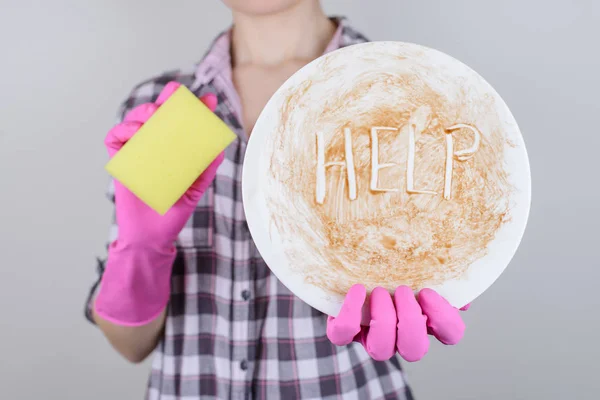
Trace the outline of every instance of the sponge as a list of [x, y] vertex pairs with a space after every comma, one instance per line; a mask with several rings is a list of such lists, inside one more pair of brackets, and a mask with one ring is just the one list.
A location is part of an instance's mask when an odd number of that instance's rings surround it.
[[212, 112], [191, 92], [184, 86], [180, 86], [157, 110], [152, 116], [139, 130], [112, 158], [105, 167], [110, 174], [146, 204], [161, 215], [165, 214], [180, 198], [210, 164], [236, 137], [229, 127]]

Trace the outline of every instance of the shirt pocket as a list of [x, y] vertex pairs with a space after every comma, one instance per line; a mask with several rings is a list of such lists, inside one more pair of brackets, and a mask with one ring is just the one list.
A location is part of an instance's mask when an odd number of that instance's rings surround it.
[[189, 249], [202, 250], [211, 249], [214, 244], [215, 221], [214, 216], [214, 187], [211, 185], [207, 190], [199, 201], [194, 212], [187, 222], [177, 238], [177, 246], [183, 249]]

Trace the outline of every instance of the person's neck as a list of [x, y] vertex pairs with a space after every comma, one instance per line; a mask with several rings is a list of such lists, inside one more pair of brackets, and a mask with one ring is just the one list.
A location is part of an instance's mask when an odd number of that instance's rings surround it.
[[234, 12], [233, 18], [232, 45], [232, 60], [234, 66], [249, 65], [276, 66], [291, 60], [304, 60], [309, 61], [321, 56], [336, 30], [335, 24], [324, 14], [319, 1], [303, 1], [291, 8], [280, 13], [263, 16], [244, 15]]

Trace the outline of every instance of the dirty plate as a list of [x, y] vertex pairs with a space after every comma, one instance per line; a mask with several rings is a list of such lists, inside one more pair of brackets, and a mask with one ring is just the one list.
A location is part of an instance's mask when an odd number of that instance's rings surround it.
[[347, 290], [355, 283], [362, 283], [370, 290], [380, 285], [392, 292], [398, 285], [409, 285], [415, 292], [425, 287], [434, 289], [460, 308], [484, 292], [506, 268], [518, 247], [526, 225], [530, 204], [530, 169], [524, 142], [513, 116], [500, 96], [482, 77], [457, 60], [438, 51], [413, 44], [394, 42], [373, 42], [347, 47], [327, 54], [299, 70], [272, 97], [259, 118], [249, 140], [243, 170], [243, 201], [249, 229], [260, 253], [277, 278], [306, 303], [328, 315], [337, 315]]

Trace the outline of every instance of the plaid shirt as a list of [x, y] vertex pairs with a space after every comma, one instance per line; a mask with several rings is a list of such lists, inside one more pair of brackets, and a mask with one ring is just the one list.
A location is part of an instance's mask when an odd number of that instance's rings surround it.
[[[371, 359], [359, 343], [337, 348], [326, 337], [326, 316], [306, 304], [290, 292], [271, 272], [259, 255], [250, 235], [243, 210], [241, 189], [242, 167], [247, 141], [241, 122], [241, 105], [232, 81], [229, 30], [218, 37], [202, 61], [188, 70], [169, 72], [138, 85], [121, 108], [120, 118], [138, 104], [154, 101], [168, 81], [177, 81], [188, 87], [198, 96], [211, 92], [217, 94], [218, 106], [215, 112], [239, 137], [225, 150], [225, 160], [219, 168], [214, 182], [199, 203], [196, 210], [178, 237], [178, 253], [173, 270], [170, 303], [168, 308], [164, 335], [156, 349], [146, 397], [151, 400], [234, 399], [238, 400], [257, 399], [277, 400], [308, 399], [412, 399], [397, 357], [385, 362], [377, 362]], [[344, 19], [338, 19], [339, 27], [326, 52], [368, 40], [350, 27]], [[92, 303], [98, 283], [92, 288], [87, 304], [86, 314], [90, 320]], [[118, 228], [113, 221], [109, 241], [116, 240]], [[103, 261], [99, 265], [99, 283], [103, 270]], [[108, 196], [114, 201], [112, 185]]]

